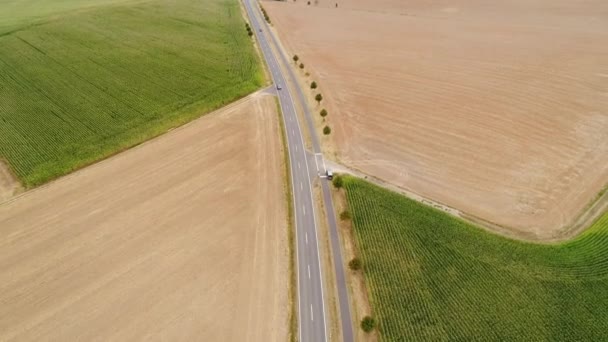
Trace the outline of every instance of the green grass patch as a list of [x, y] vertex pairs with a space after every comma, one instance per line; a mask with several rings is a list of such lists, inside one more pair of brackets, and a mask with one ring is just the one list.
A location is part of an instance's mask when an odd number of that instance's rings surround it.
[[594, 225], [572, 241], [559, 244], [547, 245], [520, 242], [492, 234], [466, 222], [392, 192], [355, 178], [346, 177], [344, 181], [356, 238], [374, 314], [383, 340], [392, 341], [592, 341], [608, 340], [608, 223], [608, 213], [604, 214]]
[[259, 88], [263, 82], [262, 70], [251, 40], [244, 29], [244, 22], [237, 0], [215, 0], [203, 1], [185, 0], [140, 2], [109, 0], [93, 3], [84, 0], [48, 1], [9, 1], [0, 2], [0, 122], [0, 159], [6, 159], [14, 172], [27, 187], [35, 186], [141, 142], [235, 100]]

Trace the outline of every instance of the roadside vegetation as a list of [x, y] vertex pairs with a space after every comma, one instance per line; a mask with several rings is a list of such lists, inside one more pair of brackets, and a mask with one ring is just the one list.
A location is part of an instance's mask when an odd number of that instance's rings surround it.
[[608, 220], [607, 212], [594, 225], [574, 240], [558, 244], [544, 245], [511, 240], [488, 232], [452, 216], [356, 178], [340, 176], [336, 178], [345, 188], [359, 256], [374, 314], [373, 321], [361, 322], [361, 327], [367, 331], [377, 325], [383, 340], [392, 341], [414, 340], [433, 341], [446, 340], [479, 341], [497, 340], [506, 341], [599, 341], [608, 339]]
[[289, 309], [289, 342], [296, 342], [298, 333], [297, 310], [297, 293], [296, 295], [297, 284], [295, 248], [295, 226], [294, 222], [292, 182], [291, 177], [291, 168], [287, 143], [287, 138], [284, 126], [283, 114], [281, 108], [278, 98], [275, 98], [276, 107], [279, 120], [280, 133], [281, 137], [281, 148], [283, 152], [284, 170], [284, 185], [285, 198], [287, 205], [287, 218], [289, 265]]
[[261, 6], [260, 7], [260, 8], [265, 20], [266, 20], [268, 24], [271, 24], [271, 21], [265, 9]]
[[[264, 80], [258, 59], [247, 33], [242, 30], [244, 22], [237, 0], [212, 0], [204, 2], [189, 0], [137, 2], [103, 1], [92, 7], [86, 1], [68, 0], [56, 6], [75, 11], [56, 13], [49, 6], [40, 8], [29, 1], [21, 2], [18, 11], [12, 1], [0, 3], [0, 27], [3, 31], [0, 37], [0, 158], [5, 159], [26, 187], [32, 187], [130, 147], [237, 99], [259, 88]], [[46, 21], [40, 16], [53, 13], [52, 20]]]

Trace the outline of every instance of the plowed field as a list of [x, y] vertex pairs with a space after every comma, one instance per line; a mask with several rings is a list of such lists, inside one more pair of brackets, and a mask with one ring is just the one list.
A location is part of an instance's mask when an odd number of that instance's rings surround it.
[[559, 234], [595, 197], [608, 181], [608, 27], [608, 2], [599, 0], [575, 2], [565, 0], [509, 1], [460, 0], [454, 1], [338, 1], [338, 9], [332, 2], [320, 0], [318, 7], [299, 0], [295, 3], [269, 2], [265, 5], [289, 54], [297, 53], [326, 99], [333, 139], [340, 159], [348, 165], [483, 219], [541, 238], [551, 238]]
[[145, 144], [6, 202], [0, 206], [0, 341], [112, 341], [160, 340], [173, 341], [286, 341], [288, 301], [286, 206], [282, 175], [284, 171], [276, 105], [272, 97], [257, 97], [203, 118]]

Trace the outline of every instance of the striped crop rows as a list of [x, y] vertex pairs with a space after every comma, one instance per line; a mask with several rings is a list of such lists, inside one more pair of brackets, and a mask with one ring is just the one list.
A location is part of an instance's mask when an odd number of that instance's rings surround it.
[[388, 341], [486, 341], [490, 340], [513, 341], [551, 340], [556, 341], [595, 341], [608, 339], [608, 256], [608, 213], [584, 233], [572, 241], [556, 245], [542, 245], [515, 241], [491, 234], [446, 214], [360, 180], [348, 177], [345, 182], [359, 252], [363, 263], [366, 282], [374, 314], [378, 320], [382, 339]]
[[179, 0], [171, 2], [155, 1], [140, 3], [126, 2], [122, 4], [96, 8], [59, 17], [40, 25], [34, 25], [0, 36], [0, 159], [6, 160], [16, 175], [28, 186], [34, 186], [152, 137], [255, 90], [262, 84], [261, 69], [250, 39], [242, 30], [243, 22], [237, 1], [208, 1]]

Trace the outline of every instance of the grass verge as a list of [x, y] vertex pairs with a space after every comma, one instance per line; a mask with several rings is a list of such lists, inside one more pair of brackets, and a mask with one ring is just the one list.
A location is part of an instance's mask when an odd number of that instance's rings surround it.
[[571, 241], [547, 245], [522, 242], [489, 233], [469, 223], [390, 191], [352, 177], [345, 177], [344, 182], [349, 207], [352, 215], [353, 229], [361, 259], [371, 304], [378, 322], [382, 339], [391, 341], [412, 340], [436, 341], [441, 340], [484, 341], [491, 340], [514, 341], [532, 340], [595, 341], [608, 339], [608, 285], [608, 213], [603, 214], [589, 229]]
[[284, 175], [285, 173], [284, 182], [287, 206], [288, 237], [289, 273], [290, 284], [289, 289], [289, 299], [290, 305], [288, 321], [289, 321], [289, 341], [293, 342], [297, 342], [297, 337], [296, 292], [297, 283], [295, 271], [295, 252], [294, 248], [295, 244], [294, 223], [293, 202], [293, 194], [291, 184], [290, 163], [286, 137], [282, 112], [278, 98], [275, 98], [280, 127], [284, 164], [285, 166]]

